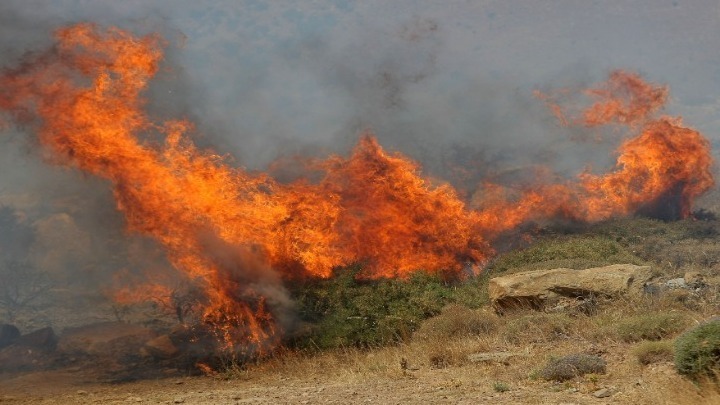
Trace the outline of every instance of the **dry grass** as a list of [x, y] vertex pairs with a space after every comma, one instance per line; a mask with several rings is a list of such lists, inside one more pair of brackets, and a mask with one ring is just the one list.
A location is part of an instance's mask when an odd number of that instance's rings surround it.
[[460, 305], [451, 305], [444, 308], [440, 315], [429, 319], [424, 322], [419, 329], [412, 337], [416, 340], [427, 340], [455, 338], [469, 336], [479, 336], [491, 334], [497, 330], [500, 324], [500, 318], [493, 312], [486, 310], [473, 310]]
[[632, 349], [632, 353], [637, 359], [640, 364], [645, 365], [666, 361], [672, 361], [674, 356], [673, 341], [667, 340], [662, 340], [660, 341], [644, 341], [639, 343]]
[[574, 321], [571, 317], [563, 313], [555, 313], [551, 314], [543, 313], [529, 313], [531, 314], [521, 315], [513, 319], [508, 319], [501, 331], [501, 335], [505, 341], [514, 344], [549, 342], [567, 338], [571, 332]]

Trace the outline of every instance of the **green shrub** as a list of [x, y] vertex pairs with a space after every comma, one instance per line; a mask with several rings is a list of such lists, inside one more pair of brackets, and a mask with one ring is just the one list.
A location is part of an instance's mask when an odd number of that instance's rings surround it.
[[539, 373], [540, 377], [546, 380], [563, 381], [569, 380], [579, 376], [592, 373], [597, 374], [604, 374], [606, 371], [606, 361], [599, 357], [585, 354], [573, 354], [557, 358], [551, 358], [544, 368]]
[[560, 337], [568, 335], [574, 320], [564, 313], [536, 313], [538, 314], [525, 315], [511, 320], [506, 323], [502, 332], [503, 338], [507, 341], [516, 344], [526, 342], [545, 342], [554, 340]]
[[494, 391], [499, 393], [506, 392], [510, 390], [510, 386], [506, 383], [498, 381], [493, 383], [493, 389]]
[[457, 302], [476, 307], [486, 303], [482, 285], [484, 279], [480, 277], [462, 282], [453, 283], [443, 280], [441, 276], [418, 272], [407, 280], [357, 280], [355, 276], [360, 270], [359, 265], [337, 271], [334, 277], [324, 280], [311, 280], [291, 287], [301, 320], [312, 325], [310, 335], [291, 343], [304, 347], [324, 348], [350, 346], [359, 347], [371, 347], [395, 343], [408, 339], [420, 326], [422, 321], [440, 313], [446, 305]]
[[668, 313], [655, 312], [640, 314], [619, 320], [615, 327], [616, 332], [619, 338], [626, 342], [637, 342], [643, 340], [659, 340], [673, 336], [681, 332], [690, 324], [691, 320], [686, 314], [678, 312]]
[[633, 348], [632, 353], [638, 360], [640, 364], [646, 365], [663, 361], [672, 361], [674, 353], [672, 341], [663, 340], [661, 341], [643, 341]]
[[452, 304], [442, 309], [442, 313], [423, 322], [418, 330], [412, 337], [421, 340], [444, 339], [457, 337], [488, 334], [497, 330], [499, 323], [499, 317], [493, 313], [480, 310], [473, 310], [461, 305]]
[[540, 240], [527, 248], [509, 252], [499, 256], [489, 267], [493, 272], [511, 272], [549, 268], [564, 267], [578, 269], [582, 269], [620, 263], [644, 264], [642, 260], [631, 253], [618, 242], [603, 236], [581, 235], [573, 235]]
[[709, 321], [699, 325], [689, 330], [677, 338], [675, 342], [675, 364], [676, 368], [679, 373], [695, 379], [704, 376], [708, 376], [715, 377], [716, 373], [720, 370], [720, 318], [714, 318]]

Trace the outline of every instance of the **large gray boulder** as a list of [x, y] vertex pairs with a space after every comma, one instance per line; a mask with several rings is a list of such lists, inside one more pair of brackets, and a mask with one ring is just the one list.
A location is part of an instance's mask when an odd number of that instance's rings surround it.
[[597, 298], [610, 298], [628, 294], [639, 294], [643, 292], [645, 284], [653, 277], [650, 266], [640, 266], [629, 264], [617, 264], [609, 266], [578, 270], [563, 268], [522, 272], [493, 278], [489, 282], [489, 295], [494, 308], [500, 312], [512, 309], [526, 308], [539, 309], [546, 309], [560, 305], [564, 302], [575, 301], [580, 301]]

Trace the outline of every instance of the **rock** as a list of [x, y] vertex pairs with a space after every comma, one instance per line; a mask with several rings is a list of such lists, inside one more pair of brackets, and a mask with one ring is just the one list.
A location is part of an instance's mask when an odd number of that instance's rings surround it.
[[13, 325], [9, 324], [0, 324], [0, 349], [8, 346], [12, 344], [19, 338], [21, 334], [17, 327]]
[[607, 388], [602, 388], [592, 393], [592, 395], [596, 398], [605, 398], [611, 396], [612, 394], [611, 390], [610, 390]]
[[[56, 362], [56, 354], [55, 350], [57, 343], [57, 337], [51, 327], [46, 327], [24, 335], [17, 336], [10, 345], [0, 349], [0, 372], [6, 371], [10, 372], [36, 370], [41, 370], [49, 368]], [[7, 329], [10, 336], [20, 334], [11, 327]]]
[[677, 279], [672, 279], [665, 282], [664, 285], [666, 288], [671, 289], [687, 288], [688, 287], [686, 283], [684, 278], [675, 278]]
[[31, 348], [53, 350], [57, 346], [58, 339], [51, 327], [46, 327], [21, 336], [17, 339], [16, 344], [22, 346]]
[[[149, 341], [145, 343], [144, 349], [152, 356], [156, 358], [163, 359], [167, 359], [171, 358], [175, 356], [179, 353], [179, 350], [174, 344], [168, 335], [163, 335]], [[182, 380], [178, 383], [182, 384]]]
[[500, 312], [510, 309], [519, 308], [545, 309], [572, 300], [580, 302], [597, 297], [605, 297], [610, 298], [628, 294], [641, 294], [645, 285], [652, 277], [650, 266], [638, 266], [630, 264], [617, 264], [609, 266], [578, 270], [563, 268], [523, 272], [494, 278], [489, 281], [489, 295], [494, 308]]

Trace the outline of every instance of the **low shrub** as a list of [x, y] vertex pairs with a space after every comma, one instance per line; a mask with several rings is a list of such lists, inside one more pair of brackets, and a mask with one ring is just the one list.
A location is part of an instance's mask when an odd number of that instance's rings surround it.
[[481, 284], [485, 280], [481, 277], [455, 283], [444, 280], [441, 276], [419, 272], [406, 280], [359, 280], [355, 277], [362, 267], [354, 266], [337, 271], [333, 278], [322, 280], [311, 280], [291, 286], [291, 292], [296, 302], [300, 319], [311, 326], [310, 333], [290, 343], [300, 347], [322, 348], [343, 347], [375, 347], [407, 340], [419, 327], [423, 320], [439, 314], [446, 305], [456, 303], [477, 307], [487, 303]]
[[619, 320], [615, 327], [615, 331], [620, 339], [626, 342], [637, 342], [643, 340], [660, 340], [665, 338], [672, 337], [681, 332], [690, 324], [691, 320], [685, 313], [677, 312], [669, 313], [653, 312], [636, 315]]
[[440, 314], [425, 321], [421, 325], [419, 329], [413, 336], [414, 339], [422, 340], [445, 339], [464, 336], [485, 335], [493, 332], [497, 330], [499, 325], [499, 317], [495, 314], [487, 311], [479, 310], [474, 310], [461, 305], [452, 304], [444, 308]]
[[566, 313], [538, 313], [523, 316], [508, 321], [503, 328], [502, 335], [506, 341], [516, 344], [526, 342], [544, 342], [551, 341], [569, 334], [573, 321]]
[[510, 391], [510, 386], [506, 383], [498, 381], [493, 383], [493, 390], [496, 392], [500, 393]]
[[662, 340], [660, 341], [643, 341], [633, 348], [632, 353], [637, 359], [640, 364], [645, 365], [666, 361], [672, 361], [674, 356], [673, 341]]
[[695, 379], [705, 376], [715, 377], [720, 370], [720, 318], [714, 318], [706, 322], [698, 325], [684, 333], [675, 340], [675, 367], [679, 373]]
[[530, 270], [563, 267], [578, 269], [582, 269], [619, 263], [644, 264], [644, 262], [616, 241], [605, 236], [589, 235], [575, 235], [542, 239], [524, 249], [511, 251], [499, 256], [489, 267], [490, 271], [502, 273]]
[[544, 368], [540, 371], [539, 376], [545, 380], [564, 381], [572, 379], [583, 375], [592, 373], [597, 374], [604, 374], [606, 371], [606, 361], [599, 357], [585, 354], [573, 354], [557, 358], [551, 358]]

